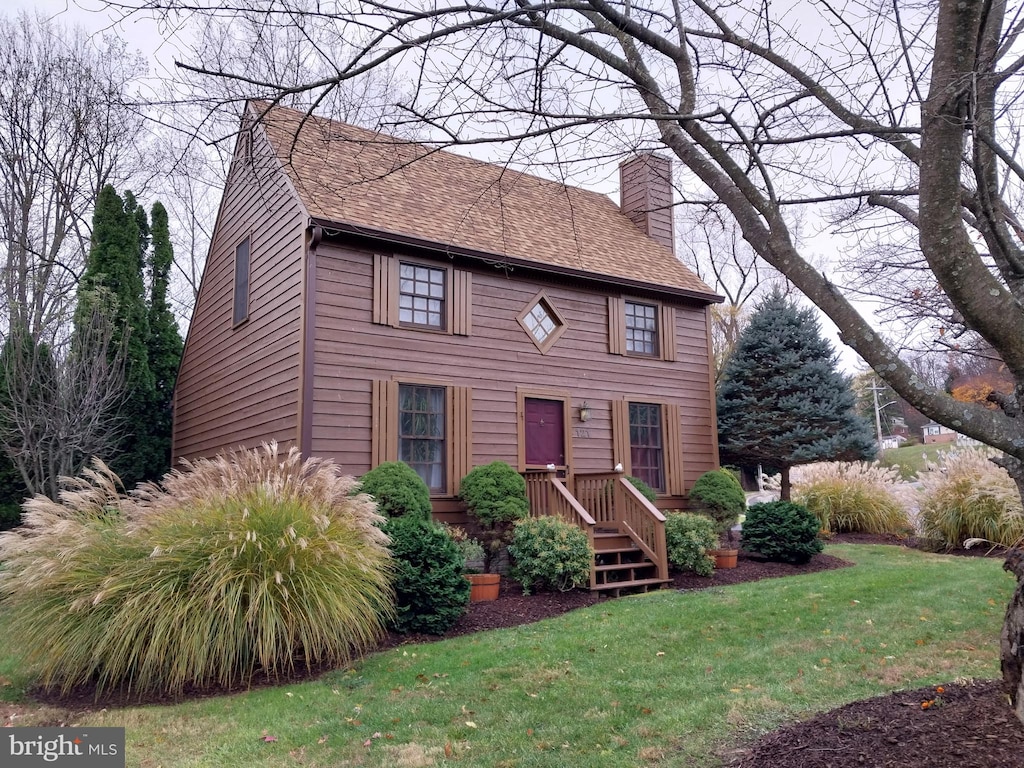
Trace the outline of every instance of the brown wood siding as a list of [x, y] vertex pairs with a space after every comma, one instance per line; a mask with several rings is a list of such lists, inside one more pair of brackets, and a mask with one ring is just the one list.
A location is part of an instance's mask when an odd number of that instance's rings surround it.
[[[254, 148], [257, 169], [240, 160], [233, 165], [220, 210], [191, 324], [175, 391], [175, 425], [172, 451], [175, 458], [209, 456], [240, 445], [252, 446], [271, 439], [287, 445], [297, 439], [301, 346], [302, 264], [305, 239], [305, 215], [283, 178], [275, 173], [259, 140]], [[232, 328], [234, 258], [237, 245], [248, 235], [250, 243], [249, 319]]]
[[[678, 410], [679, 455], [685, 489], [717, 462], [711, 451], [714, 423], [708, 394], [709, 368], [705, 307], [674, 305], [672, 332], [677, 342], [677, 362], [609, 354], [609, 300], [615, 296], [557, 283], [508, 276], [497, 270], [473, 271], [471, 333], [465, 337], [374, 324], [374, 259], [372, 253], [325, 244], [318, 249], [317, 316], [315, 357], [313, 454], [333, 457], [356, 476], [368, 470], [375, 454], [371, 412], [374, 380], [428, 379], [455, 387], [472, 387], [472, 466], [499, 459], [515, 463], [518, 454], [516, 387], [556, 389], [572, 393], [567, 428], [572, 438], [572, 471], [609, 471], [617, 461], [613, 455], [612, 402], [627, 399], [672, 403]], [[568, 322], [568, 330], [546, 354], [541, 353], [515, 319], [525, 305], [541, 291]], [[579, 406], [586, 400], [593, 416], [586, 424], [579, 421]]]
[[641, 231], [668, 248], [674, 249], [673, 205], [671, 179], [671, 164], [668, 159], [653, 153], [645, 153], [620, 165], [620, 193], [621, 209]]

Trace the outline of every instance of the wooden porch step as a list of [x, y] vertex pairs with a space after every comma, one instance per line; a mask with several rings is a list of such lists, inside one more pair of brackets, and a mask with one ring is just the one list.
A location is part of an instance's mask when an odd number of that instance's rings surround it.
[[657, 578], [649, 578], [645, 579], [635, 579], [627, 581], [621, 581], [605, 583], [596, 585], [592, 590], [616, 597], [620, 596], [621, 592], [625, 590], [632, 592], [646, 592], [652, 589], [661, 589], [664, 585], [670, 581]]

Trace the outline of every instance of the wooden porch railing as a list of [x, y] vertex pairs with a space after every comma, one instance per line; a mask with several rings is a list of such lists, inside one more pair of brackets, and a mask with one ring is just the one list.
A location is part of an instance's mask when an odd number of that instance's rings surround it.
[[[594, 519], [566, 487], [562, 480], [552, 471], [528, 471], [524, 472], [531, 515], [535, 517], [549, 515], [557, 517], [570, 524], [579, 527], [587, 536], [591, 551], [595, 545], [594, 535], [596, 524]], [[592, 588], [596, 582], [595, 566], [592, 562], [590, 580]]]
[[[627, 534], [657, 567], [659, 579], [668, 580], [668, 565], [663, 514], [652, 504], [619, 472], [593, 473], [578, 473], [573, 478], [573, 490], [569, 490], [561, 479], [549, 471], [526, 471], [525, 475], [532, 516], [554, 515], [584, 530], [593, 548], [595, 531], [599, 528]], [[595, 574], [592, 568], [591, 585], [595, 586]]]
[[667, 547], [665, 533], [665, 516], [624, 477], [620, 476], [615, 484], [615, 506], [619, 511], [619, 519], [621, 528], [629, 533], [639, 548], [645, 551], [650, 560], [656, 564], [658, 569], [658, 578], [668, 580]]

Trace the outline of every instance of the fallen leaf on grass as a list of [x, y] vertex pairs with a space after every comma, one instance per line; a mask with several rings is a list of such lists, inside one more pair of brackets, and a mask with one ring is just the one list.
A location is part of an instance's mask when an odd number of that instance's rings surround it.
[[266, 743], [277, 742], [278, 738], [275, 736], [269, 735], [265, 735], [261, 737], [261, 741]]

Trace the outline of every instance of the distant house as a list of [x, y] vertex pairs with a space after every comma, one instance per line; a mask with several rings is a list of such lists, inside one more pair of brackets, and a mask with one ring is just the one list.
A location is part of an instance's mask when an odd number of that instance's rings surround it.
[[[222, 201], [175, 391], [174, 456], [193, 458], [271, 440], [299, 446], [304, 454], [331, 457], [355, 476], [388, 459], [411, 464], [431, 488], [435, 517], [456, 522], [464, 518], [457, 494], [461, 478], [474, 466], [504, 459], [527, 476], [534, 512], [560, 514], [599, 538], [602, 533], [625, 535], [657, 573], [616, 573], [623, 583], [653, 581], [667, 574], [658, 512], [621, 479], [635, 475], [657, 490], [659, 509], [684, 507], [688, 489], [701, 473], [718, 465], [708, 307], [719, 298], [674, 256], [669, 161], [652, 154], [639, 155], [621, 166], [621, 209], [605, 196], [292, 110], [253, 103], [248, 106]], [[608, 588], [598, 559], [591, 584]]]
[[924, 444], [951, 443], [956, 442], [958, 436], [956, 431], [942, 425], [932, 422], [924, 425], [922, 429]]

